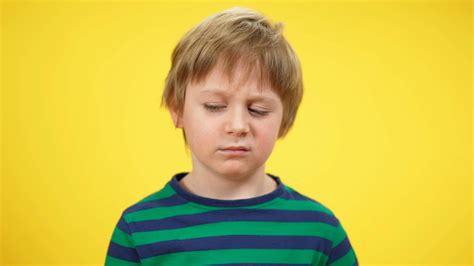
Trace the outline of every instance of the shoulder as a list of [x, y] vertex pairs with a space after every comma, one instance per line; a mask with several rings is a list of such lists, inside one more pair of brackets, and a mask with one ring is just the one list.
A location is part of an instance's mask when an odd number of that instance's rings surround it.
[[286, 208], [296, 209], [302, 211], [306, 215], [310, 215], [313, 221], [324, 224], [329, 225], [328, 230], [332, 231], [332, 235], [337, 238], [337, 235], [341, 234], [343, 230], [341, 223], [337, 215], [332, 209], [325, 204], [318, 200], [314, 198], [301, 193], [298, 191], [287, 185], [285, 185], [286, 194], [284, 193], [286, 201]]
[[129, 205], [123, 210], [122, 215], [127, 222], [133, 221], [133, 217], [140, 214], [140, 213], [144, 213], [148, 210], [163, 207], [176, 205], [181, 204], [179, 197], [176, 197], [176, 194], [167, 183], [163, 188], [154, 192], [143, 197], [137, 201]]
[[325, 213], [328, 215], [337, 219], [333, 211], [327, 206], [314, 198], [311, 197], [301, 193], [293, 188], [287, 185], [284, 186], [284, 187], [286, 191], [285, 196], [286, 200], [298, 202], [300, 203], [298, 204], [304, 207], [309, 209], [308, 210], [316, 211]]
[[328, 231], [329, 234], [326, 236], [332, 241], [332, 248], [339, 246], [346, 248], [350, 247], [350, 243], [346, 232], [344, 227], [335, 213], [327, 206], [319, 201], [315, 200], [315, 199], [303, 194], [288, 186], [285, 186], [287, 193], [285, 193], [289, 203], [292, 202], [291, 205], [297, 206], [301, 209], [307, 210], [314, 214], [313, 217], [318, 217], [318, 223], [323, 223], [331, 226], [325, 227]]

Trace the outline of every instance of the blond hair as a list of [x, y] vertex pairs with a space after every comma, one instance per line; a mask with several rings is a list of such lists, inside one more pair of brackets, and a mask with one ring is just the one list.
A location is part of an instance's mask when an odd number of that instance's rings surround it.
[[[300, 63], [295, 53], [285, 38], [282, 34], [283, 25], [279, 23], [271, 23], [267, 18], [253, 10], [238, 7], [234, 7], [223, 11], [207, 18], [184, 35], [175, 48], [172, 54], [172, 64], [165, 82], [165, 86], [161, 101], [161, 105], [173, 110], [182, 115], [184, 105], [186, 89], [189, 83], [202, 81], [219, 61], [223, 63], [223, 70], [229, 79], [232, 79], [232, 71], [237, 64], [243, 65], [247, 75], [251, 73], [258, 75], [260, 82], [268, 82], [281, 99], [283, 107], [283, 112], [281, 124], [278, 135], [279, 139], [285, 136], [293, 125], [303, 94], [303, 88], [302, 75]], [[185, 134], [183, 129], [183, 135], [187, 146]]]

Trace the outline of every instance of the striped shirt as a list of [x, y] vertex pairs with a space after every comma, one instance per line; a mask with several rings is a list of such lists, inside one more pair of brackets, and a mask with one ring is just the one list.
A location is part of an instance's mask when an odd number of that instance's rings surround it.
[[358, 265], [358, 260], [344, 229], [332, 211], [318, 202], [299, 193], [283, 183], [279, 177], [269, 174], [279, 186], [270, 193], [252, 198], [233, 200], [225, 200], [202, 197], [189, 192], [182, 187], [179, 182], [187, 173], [183, 172], [173, 176], [162, 189], [148, 196], [124, 210], [113, 232], [105, 260], [105, 266], [168, 265], [172, 266], [197, 265], [288, 265], [351, 266]]

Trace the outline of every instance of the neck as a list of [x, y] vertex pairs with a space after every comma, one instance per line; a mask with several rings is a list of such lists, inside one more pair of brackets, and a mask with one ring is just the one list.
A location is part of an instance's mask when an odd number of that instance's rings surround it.
[[180, 183], [183, 187], [183, 188], [196, 195], [209, 198], [225, 200], [231, 200], [251, 198], [260, 196], [272, 192], [277, 186], [276, 182], [269, 176], [264, 173], [264, 166], [246, 176], [236, 177], [223, 176], [209, 171], [198, 171], [194, 169], [182, 179]]

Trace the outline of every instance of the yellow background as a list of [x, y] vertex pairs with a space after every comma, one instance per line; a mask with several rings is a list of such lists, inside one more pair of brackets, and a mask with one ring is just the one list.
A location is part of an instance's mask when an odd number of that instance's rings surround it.
[[279, 141], [267, 165], [267, 172], [278, 175], [288, 185], [328, 206], [342, 221], [362, 265], [472, 265], [473, 201], [471, 126], [472, 44], [472, 2], [466, 1], [317, 2], [274, 1], [250, 2], [136, 2], [122, 3], [110, 1], [81, 2], [77, 1], [34, 2], [7, 1], [2, 3], [2, 110], [1, 247], [0, 264], [81, 264], [102, 265], [112, 232], [121, 213], [125, 208], [161, 188], [177, 171], [190, 170], [190, 159], [185, 152], [181, 132], [174, 129], [167, 111], [158, 106], [172, 50], [181, 36], [189, 29], [211, 14], [236, 5], [257, 9], [275, 21], [284, 21], [286, 35], [302, 61], [305, 87], [305, 95], [294, 127], [283, 141]]

